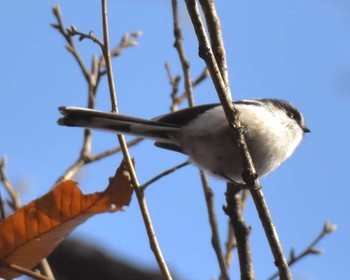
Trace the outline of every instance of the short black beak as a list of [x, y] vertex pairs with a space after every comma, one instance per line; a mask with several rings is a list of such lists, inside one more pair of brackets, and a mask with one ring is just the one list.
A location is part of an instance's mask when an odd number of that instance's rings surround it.
[[312, 131], [306, 127], [301, 128], [303, 129], [304, 133], [308, 133]]

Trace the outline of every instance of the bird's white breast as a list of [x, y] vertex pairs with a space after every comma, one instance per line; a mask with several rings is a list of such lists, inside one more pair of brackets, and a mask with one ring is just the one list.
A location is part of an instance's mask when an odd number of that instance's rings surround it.
[[[222, 177], [227, 177], [237, 182], [241, 182], [242, 165], [240, 155], [233, 142], [231, 132], [221, 105], [205, 112], [182, 128], [180, 135], [176, 137], [181, 146], [186, 150], [193, 162], [203, 169], [208, 170], [215, 175]], [[259, 176], [263, 176], [275, 169], [287, 158], [288, 158], [300, 142], [303, 136], [300, 127], [295, 136], [295, 130], [291, 130], [280, 120], [289, 121], [285, 116], [277, 116], [273, 114], [263, 106], [255, 106], [242, 104], [238, 104], [236, 108], [239, 110], [242, 125], [247, 129], [246, 138], [247, 144], [250, 152], [257, 172]]]

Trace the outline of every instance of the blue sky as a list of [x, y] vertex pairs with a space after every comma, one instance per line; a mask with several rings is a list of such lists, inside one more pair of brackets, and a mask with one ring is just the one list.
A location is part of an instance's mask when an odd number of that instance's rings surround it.
[[[289, 160], [273, 173], [261, 180], [268, 203], [284, 249], [287, 253], [292, 246], [298, 253], [318, 234], [326, 220], [338, 224], [338, 230], [317, 246], [325, 250], [324, 255], [307, 257], [291, 269], [296, 279], [342, 279], [348, 265], [350, 222], [348, 198], [350, 194], [348, 183], [350, 129], [348, 124], [350, 99], [350, 7], [347, 1], [222, 1], [215, 1], [222, 21], [224, 38], [227, 51], [233, 99], [272, 97], [290, 100], [301, 110], [312, 133], [307, 135], [301, 145]], [[59, 127], [56, 123], [59, 105], [85, 106], [86, 101], [86, 84], [74, 60], [64, 47], [64, 39], [48, 25], [55, 20], [50, 10], [53, 4], [60, 4], [66, 26], [73, 24], [81, 31], [88, 32], [93, 29], [95, 36], [101, 36], [100, 11], [99, 1], [88, 1], [84, 4], [66, 0], [61, 2], [41, 1], [2, 1], [0, 5], [0, 21], [2, 28], [0, 82], [0, 156], [8, 155], [7, 173], [11, 181], [20, 188], [23, 202], [27, 202], [40, 196], [49, 190], [54, 182], [77, 157], [81, 146], [82, 130]], [[181, 73], [181, 68], [173, 44], [170, 0], [131, 1], [111, 1], [109, 11], [111, 44], [116, 45], [125, 32], [144, 31], [137, 48], [127, 49], [121, 57], [114, 60], [114, 66], [119, 105], [122, 113], [146, 118], [150, 118], [167, 112], [170, 105], [170, 88], [163, 62], [168, 61], [174, 74]], [[146, 193], [149, 208], [164, 256], [173, 272], [182, 279], [208, 279], [218, 275], [219, 269], [210, 242], [210, 231], [198, 171], [191, 165], [152, 185]], [[93, 218], [76, 230], [72, 235], [87, 240], [129, 261], [147, 267], [156, 268], [156, 263], [150, 250], [136, 199], [122, 213], [101, 215]], [[134, 157], [140, 182], [144, 182], [165, 169], [186, 160], [184, 156], [155, 148], [151, 142], [145, 141], [130, 151]], [[257, 278], [264, 279], [274, 272], [273, 260], [253, 204], [249, 200], [245, 214], [246, 221], [253, 229], [251, 236], [254, 262]], [[122, 155], [117, 155], [84, 168], [77, 179], [85, 193], [102, 190], [120, 162]], [[197, 42], [182, 2], [180, 11], [187, 55], [191, 64], [192, 76], [196, 77], [203, 68], [203, 63], [197, 56]], [[211, 178], [222, 241], [225, 242], [227, 218], [222, 211], [225, 188], [224, 183]], [[209, 79], [196, 88], [195, 96], [197, 104], [217, 102], [217, 97]], [[116, 145], [116, 137], [112, 135], [96, 131], [92, 149], [97, 152]], [[91, 56], [100, 50], [90, 42], [84, 41], [77, 44], [85, 61], [89, 63]], [[103, 82], [98, 95], [97, 108], [110, 111], [106, 81]], [[237, 277], [237, 257], [230, 274]]]

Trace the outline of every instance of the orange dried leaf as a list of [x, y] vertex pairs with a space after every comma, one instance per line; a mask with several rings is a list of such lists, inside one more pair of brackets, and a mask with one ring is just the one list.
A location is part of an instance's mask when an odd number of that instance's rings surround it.
[[[12, 215], [3, 220], [0, 224], [0, 262], [11, 264], [15, 264], [28, 269], [31, 269], [54, 250], [55, 247], [62, 241], [63, 237], [72, 231], [78, 226], [97, 213], [122, 211], [124, 205], [129, 205], [133, 190], [130, 184], [130, 177], [123, 162], [114, 177], [110, 179], [109, 185], [105, 191], [87, 195], [83, 195], [77, 185], [74, 181], [68, 181], [61, 183], [48, 193], [42, 197], [31, 202], [17, 211]], [[19, 277], [18, 273], [0, 266], [0, 277], [7, 279], [10, 278]]]

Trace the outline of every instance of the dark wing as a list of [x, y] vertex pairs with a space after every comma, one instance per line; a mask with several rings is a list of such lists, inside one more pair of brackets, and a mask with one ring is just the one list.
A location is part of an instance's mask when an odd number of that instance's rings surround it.
[[[166, 114], [158, 117], [152, 120], [166, 124], [175, 125], [180, 127], [185, 125], [203, 113], [221, 104], [217, 103], [215, 104], [209, 104], [192, 107], [181, 110], [171, 113]], [[180, 147], [174, 144], [157, 141], [154, 145], [158, 147], [186, 154], [186, 152]]]
[[166, 114], [155, 118], [152, 120], [157, 121], [158, 121], [162, 123], [176, 125], [181, 127], [187, 124], [191, 121], [196, 118], [203, 113], [211, 109], [220, 105], [219, 103], [214, 103], [216, 104], [211, 104], [201, 105], [184, 109], [171, 113]]

